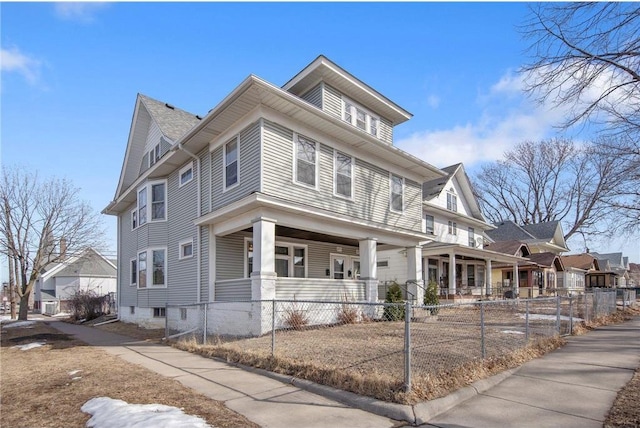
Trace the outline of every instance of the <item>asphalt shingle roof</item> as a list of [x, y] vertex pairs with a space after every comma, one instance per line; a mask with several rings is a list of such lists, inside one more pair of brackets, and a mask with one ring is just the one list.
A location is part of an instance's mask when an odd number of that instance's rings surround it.
[[580, 254], [576, 255], [561, 256], [564, 267], [571, 267], [585, 270], [589, 270], [592, 266], [596, 259], [592, 256], [588, 254]]
[[160, 128], [164, 135], [174, 142], [181, 137], [196, 124], [201, 120], [195, 115], [160, 101], [154, 99], [142, 94], [138, 94], [149, 112]]

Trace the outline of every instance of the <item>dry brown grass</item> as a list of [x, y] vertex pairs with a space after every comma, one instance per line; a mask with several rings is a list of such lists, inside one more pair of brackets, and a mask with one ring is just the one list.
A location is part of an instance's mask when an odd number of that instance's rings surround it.
[[142, 340], [158, 341], [164, 337], [165, 331], [164, 329], [148, 329], [142, 328], [135, 324], [118, 321], [116, 322], [92, 327], [99, 329], [126, 336]]
[[605, 428], [635, 428], [640, 427], [640, 368], [638, 368], [635, 373], [632, 379], [618, 394], [613, 406], [610, 411], [604, 424]]
[[[89, 347], [41, 322], [30, 328], [19, 328], [3, 329], [1, 337], [1, 387], [2, 427], [83, 427], [90, 416], [80, 411], [81, 406], [91, 398], [102, 396], [125, 400], [130, 403], [146, 404], [157, 403], [182, 408], [185, 413], [199, 416], [215, 427], [258, 427], [252, 422], [228, 409], [221, 403], [201, 395], [173, 380], [166, 378], [99, 350]], [[37, 341], [46, 341], [46, 346], [26, 351], [12, 348], [13, 345], [31, 343]], [[76, 375], [82, 378], [74, 381], [69, 373], [75, 370], [82, 370]]]

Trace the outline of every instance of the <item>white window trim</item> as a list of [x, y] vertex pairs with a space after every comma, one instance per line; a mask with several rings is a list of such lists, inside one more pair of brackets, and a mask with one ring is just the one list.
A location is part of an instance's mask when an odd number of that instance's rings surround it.
[[[194, 167], [193, 160], [179, 170], [178, 179], [180, 189], [182, 187], [193, 181], [194, 175]], [[182, 175], [189, 170], [190, 168], [192, 171], [191, 178], [184, 182], [182, 182]]]
[[[451, 191], [447, 191], [447, 210], [451, 211], [452, 212], [458, 212], [457, 207], [457, 195], [452, 191], [453, 189]], [[451, 208], [449, 208], [449, 200], [451, 200]]]
[[[137, 288], [138, 276], [138, 260], [137, 255], [135, 258], [131, 258], [130, 260], [129, 269], [129, 278], [130, 286], [136, 286]], [[136, 263], [135, 282], [131, 282], [132, 276], [133, 278], [132, 271], [132, 263], [134, 262]]]
[[449, 221], [448, 222], [448, 234], [451, 235], [457, 236], [457, 222]]
[[[304, 279], [308, 278], [309, 258], [308, 244], [297, 243], [282, 241], [276, 241], [274, 245], [274, 262], [276, 258], [288, 258], [289, 262], [289, 278], [297, 278], [293, 276], [294, 274], [294, 248], [303, 248], [305, 252], [304, 278], [298, 278], [299, 279]], [[244, 242], [244, 254], [243, 259], [244, 263], [244, 277], [249, 278], [251, 274], [248, 270], [248, 252], [249, 242], [253, 242], [253, 238], [245, 237]], [[275, 246], [289, 247], [289, 256], [277, 255], [275, 253]]]
[[[334, 269], [334, 265], [332, 262], [334, 257], [343, 258], [345, 259], [345, 269], [343, 273], [344, 275], [344, 280], [357, 280], [354, 270], [354, 261], [360, 261], [360, 255], [347, 255], [343, 253], [329, 253], [330, 273], [330, 278], [333, 279], [335, 273]], [[351, 275], [349, 275], [349, 271], [351, 271]], [[358, 275], [359, 278], [361, 272]]]
[[[137, 222], [139, 227], [143, 226], [150, 223], [166, 222], [168, 217], [168, 184], [166, 179], [161, 180], [156, 180], [148, 182], [137, 188], [136, 198], [139, 197], [139, 193], [144, 189], [146, 189], [147, 200], [145, 209], [146, 211], [146, 221], [144, 224], [140, 224], [140, 217], [138, 214]], [[152, 219], [153, 201], [153, 191], [152, 193], [153, 186], [159, 184], [164, 184], [164, 218], [160, 219]], [[139, 204], [137, 198], [136, 200], [136, 210], [138, 210]]]
[[[389, 173], [389, 210], [395, 213], [404, 214], [405, 208], [405, 178], [393, 173]], [[394, 176], [398, 178], [401, 178], [402, 182], [402, 209], [403, 210], [399, 211], [393, 208], [392, 198], [393, 194], [393, 188], [392, 181]]]
[[[159, 161], [161, 157], [160, 152], [161, 154], [161, 144], [159, 143], [152, 147], [148, 153], [149, 153], [148, 159], [149, 163], [149, 168], [150, 168]], [[156, 157], [156, 153], [157, 151], [157, 155]]]
[[[160, 289], [167, 288], [168, 270], [168, 256], [167, 247], [151, 247], [137, 251], [138, 258], [136, 259], [139, 260], [139, 253], [146, 253], [146, 287], [140, 287], [140, 284], [136, 284], [138, 289]], [[157, 251], [162, 249], [164, 252], [164, 284], [158, 285], [153, 285], [153, 251]], [[138, 278], [139, 276], [139, 261], [138, 263]]]
[[[130, 219], [131, 231], [133, 231], [140, 227], [137, 214], [138, 213], [137, 200], [136, 203], [136, 207], [130, 211]], [[134, 224], [134, 214], [135, 216], [135, 227]]]
[[[434, 216], [430, 214], [426, 214], [424, 215], [425, 227], [425, 233], [428, 234], [435, 235], [435, 216]], [[428, 228], [428, 224], [427, 217], [431, 217], [432, 221], [432, 231], [429, 231]]]
[[[184, 260], [188, 259], [193, 258], [194, 254], [194, 242], [193, 237], [189, 239], [183, 240], [179, 242], [178, 257], [179, 260]], [[184, 256], [183, 253], [183, 248], [190, 244], [192, 247], [192, 251], [191, 255]]]
[[[320, 147], [319, 143], [313, 139], [310, 138], [296, 132], [293, 132], [293, 184], [304, 187], [308, 189], [319, 190], [319, 169]], [[315, 154], [316, 152], [315, 161], [315, 185], [311, 185], [297, 180], [297, 141], [299, 135], [303, 137], [306, 141], [310, 142], [315, 143]]]
[[[223, 180], [222, 182], [223, 186], [223, 193], [232, 189], [240, 185], [240, 133], [234, 137], [230, 139], [223, 146], [222, 164]], [[235, 138], [237, 155], [236, 161], [237, 167], [237, 178], [236, 182], [230, 186], [226, 186], [226, 158], [227, 148], [228, 144], [232, 143]]]
[[[368, 109], [346, 97], [343, 94], [342, 98], [341, 109], [341, 118], [345, 121], [361, 131], [373, 136], [380, 139], [380, 129], [381, 121], [379, 116], [373, 113]], [[346, 119], [346, 105], [349, 104], [355, 109], [359, 109], [365, 113], [365, 120], [366, 122], [364, 130], [357, 126], [357, 116], [355, 111], [351, 111], [351, 117], [352, 119], [350, 123]], [[371, 132], [371, 120], [372, 118], [377, 120], [378, 126], [375, 134]]]
[[[339, 198], [345, 199], [350, 201], [354, 201], [355, 189], [355, 185], [354, 187], [355, 179], [354, 175], [355, 173], [355, 158], [341, 151], [334, 149], [333, 160], [333, 195]], [[337, 168], [337, 158], [338, 154], [342, 155], [351, 159], [351, 195], [350, 197], [337, 193], [337, 177], [338, 173]]]

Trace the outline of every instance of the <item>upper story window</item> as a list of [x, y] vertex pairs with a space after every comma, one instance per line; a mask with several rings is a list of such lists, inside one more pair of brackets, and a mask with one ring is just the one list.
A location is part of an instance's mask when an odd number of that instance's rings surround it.
[[[166, 220], [166, 181], [154, 182], [148, 183], [143, 187], [138, 190], [137, 201], [137, 225], [136, 222], [136, 214], [132, 213], [132, 225], [141, 226], [147, 223], [148, 218], [152, 221], [159, 221]], [[148, 203], [148, 194], [151, 194], [151, 204]]]
[[452, 235], [457, 235], [457, 224], [456, 222], [448, 221], [448, 233]]
[[317, 179], [318, 147], [317, 143], [310, 140], [298, 134], [294, 134], [295, 142], [295, 153], [294, 176], [297, 183], [317, 188]]
[[160, 158], [160, 143], [159, 143], [151, 149], [149, 153], [149, 167], [153, 166]]
[[343, 119], [354, 126], [374, 136], [378, 137], [379, 125], [379, 118], [374, 115], [362, 107], [349, 100], [345, 99], [343, 101]]
[[183, 167], [179, 172], [179, 187], [181, 187], [187, 184], [193, 180], [193, 162], [192, 162]]
[[193, 256], [193, 239], [187, 239], [189, 240], [181, 241], [179, 244], [179, 258], [180, 260], [190, 258]]
[[351, 199], [353, 196], [353, 159], [352, 157], [336, 151], [334, 160], [335, 172], [334, 180], [335, 186], [334, 191], [336, 195]]
[[138, 226], [138, 213], [137, 208], [134, 208], [131, 212], [131, 229], [133, 230], [137, 228]]
[[392, 211], [403, 212], [403, 200], [404, 180], [403, 178], [392, 174], [390, 176], [390, 207]]
[[238, 146], [239, 136], [237, 136], [224, 145], [224, 177], [225, 189], [235, 186], [238, 182], [239, 173], [238, 152]]
[[469, 227], [468, 230], [468, 245], [471, 247], [475, 248], [475, 232], [473, 227]]
[[130, 262], [130, 285], [134, 287], [137, 283], [138, 274], [137, 267], [137, 259], [131, 259]]
[[429, 234], [434, 234], [434, 217], [431, 215], [425, 215], [425, 222], [426, 228], [425, 232]]
[[456, 195], [451, 193], [447, 193], [447, 209], [451, 211], [457, 212], [457, 197]]

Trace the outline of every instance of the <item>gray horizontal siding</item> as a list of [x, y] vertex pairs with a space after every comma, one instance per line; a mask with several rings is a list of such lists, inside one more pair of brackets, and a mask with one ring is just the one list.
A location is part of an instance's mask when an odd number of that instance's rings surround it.
[[329, 85], [324, 84], [323, 99], [323, 110], [328, 113], [338, 117], [342, 119], [342, 97], [341, 93], [334, 88]]
[[167, 299], [167, 294], [168, 292], [166, 288], [159, 288], [157, 289], [140, 289], [138, 292], [138, 307], [148, 308], [157, 307], [165, 307]]
[[365, 300], [365, 285], [363, 281], [345, 280], [341, 281], [335, 280], [314, 280], [290, 278], [278, 278], [276, 281], [276, 299], [289, 300], [314, 300], [337, 301], [361, 301]]
[[244, 278], [244, 237], [240, 234], [233, 234], [216, 238], [216, 281], [221, 280]]
[[212, 211], [214, 211], [259, 190], [260, 188], [260, 127], [259, 123], [254, 123], [240, 133], [239, 154], [239, 184], [227, 191], [224, 191], [223, 174], [223, 146], [219, 147], [212, 153], [211, 160], [212, 164], [211, 173]]
[[207, 197], [207, 195], [211, 195], [211, 179], [210, 175], [211, 159], [211, 155], [207, 147], [197, 155], [200, 160], [200, 177], [201, 197], [202, 201], [201, 206], [201, 211], [200, 216], [210, 212], [210, 197]]
[[209, 275], [209, 229], [207, 225], [205, 225], [200, 227], [201, 245], [200, 257], [201, 261], [201, 293], [202, 298], [201, 301], [205, 302], [211, 300], [209, 294], [209, 284], [210, 280]]
[[405, 214], [392, 213], [389, 208], [390, 188], [389, 173], [383, 169], [369, 163], [356, 159], [354, 171], [354, 197], [353, 201], [333, 196], [333, 148], [321, 141], [319, 157], [319, 191], [293, 183], [293, 131], [272, 122], [265, 121], [264, 136], [263, 193], [299, 203], [365, 220], [391, 225], [415, 231], [421, 231], [421, 213], [422, 205], [420, 197], [421, 189], [417, 183], [406, 180], [405, 191]]
[[131, 221], [130, 212], [136, 205], [131, 205], [125, 212], [120, 214], [119, 229], [118, 233], [120, 238], [118, 260], [118, 290], [121, 306], [137, 306], [137, 290], [135, 286], [130, 286], [131, 271], [130, 260], [137, 257], [138, 239], [138, 235], [136, 231], [131, 232]]
[[251, 300], [251, 280], [247, 278], [227, 281], [217, 281], [215, 285], [215, 301], [247, 301]]
[[322, 84], [320, 83], [307, 92], [301, 96], [301, 98], [321, 109], [322, 109], [322, 102], [323, 104], [322, 95]]
[[380, 119], [379, 134], [379, 138], [383, 141], [389, 144], [393, 144], [393, 127], [390, 121], [386, 119], [381, 117]]

